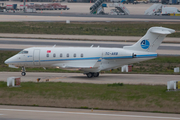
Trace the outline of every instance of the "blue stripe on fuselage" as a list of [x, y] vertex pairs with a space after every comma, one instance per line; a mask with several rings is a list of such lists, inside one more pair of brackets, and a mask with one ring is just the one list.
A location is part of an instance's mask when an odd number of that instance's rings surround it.
[[136, 55], [137, 58], [148, 57], [157, 57], [157, 54], [151, 54], [147, 55]]
[[[62, 61], [77, 60], [95, 60], [100, 59], [101, 57], [90, 57], [88, 58], [76, 58], [62, 59], [58, 59], [44, 60], [40, 60], [40, 62], [45, 62], [54, 61]], [[118, 57], [102, 57], [103, 58], [101, 59], [123, 59], [132, 58], [132, 56], [118, 56], [120, 57], [116, 56]], [[149, 54], [145, 55], [136, 55], [135, 59], [136, 58], [142, 58], [153, 57], [157, 57], [157, 54]], [[34, 62], [34, 61], [16, 61], [12, 62], [9, 63], [12, 63], [27, 62]], [[37, 62], [39, 62], [39, 60], [35, 60], [36, 63]]]

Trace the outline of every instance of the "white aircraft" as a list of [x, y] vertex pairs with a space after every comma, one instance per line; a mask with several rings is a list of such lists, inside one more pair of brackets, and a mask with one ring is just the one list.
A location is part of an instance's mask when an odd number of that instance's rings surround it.
[[101, 70], [108, 70], [118, 68], [124, 65], [125, 65], [142, 61], [152, 59], [156, 57], [157, 57], [157, 53], [155, 52], [163, 40], [166, 36], [167, 35], [175, 32], [175, 30], [167, 28], [161, 27], [151, 27], [147, 32], [138, 42], [131, 46], [125, 46], [122, 48], [113, 48], [89, 47], [37, 47], [33, 47], [22, 50], [22, 51], [10, 58], [5, 61], [6, 64], [9, 64], [9, 67], [15, 68], [20, 67], [22, 67], [22, 71], [21, 75], [24, 76], [26, 75], [25, 67], [55, 67], [67, 69], [78, 69], [82, 71], [86, 74], [88, 78], [94, 77], [98, 77]]

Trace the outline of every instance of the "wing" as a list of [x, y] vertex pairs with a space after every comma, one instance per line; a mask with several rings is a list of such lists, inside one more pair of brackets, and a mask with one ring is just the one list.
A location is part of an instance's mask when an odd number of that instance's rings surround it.
[[101, 64], [102, 58], [99, 58], [96, 63], [92, 66], [78, 66], [68, 65], [60, 66], [56, 65], [56, 66], [67, 69], [78, 69], [84, 71], [85, 70], [89, 70], [98, 69], [99, 68]]

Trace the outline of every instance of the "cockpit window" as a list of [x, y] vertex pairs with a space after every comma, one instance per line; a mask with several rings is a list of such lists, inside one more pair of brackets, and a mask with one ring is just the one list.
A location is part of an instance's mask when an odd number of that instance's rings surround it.
[[21, 51], [17, 54], [28, 54], [28, 51]]
[[23, 51], [23, 54], [28, 54], [28, 51]]

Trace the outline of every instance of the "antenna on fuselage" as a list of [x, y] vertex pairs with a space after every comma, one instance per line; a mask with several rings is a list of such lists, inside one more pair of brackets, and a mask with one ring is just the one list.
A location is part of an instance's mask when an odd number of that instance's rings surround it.
[[94, 46], [92, 45], [89, 47], [92, 48]]
[[55, 45], [52, 47], [56, 47], [56, 43]]

